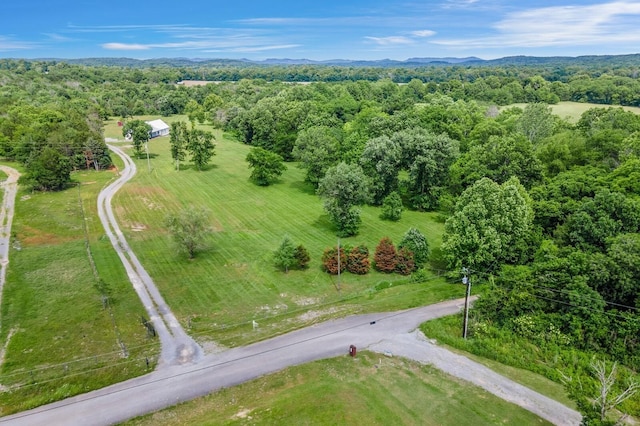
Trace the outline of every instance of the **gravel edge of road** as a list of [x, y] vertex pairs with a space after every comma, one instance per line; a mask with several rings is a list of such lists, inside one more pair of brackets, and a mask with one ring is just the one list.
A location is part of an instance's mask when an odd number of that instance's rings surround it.
[[502, 399], [517, 405], [556, 425], [567, 426], [579, 425], [582, 417], [580, 413], [554, 400], [509, 379], [495, 372], [487, 367], [464, 356], [452, 352], [429, 341], [421, 331], [415, 330], [409, 333], [399, 334], [367, 347], [371, 351], [389, 356], [401, 356], [424, 364], [428, 364], [446, 373], [476, 385], [497, 396]]

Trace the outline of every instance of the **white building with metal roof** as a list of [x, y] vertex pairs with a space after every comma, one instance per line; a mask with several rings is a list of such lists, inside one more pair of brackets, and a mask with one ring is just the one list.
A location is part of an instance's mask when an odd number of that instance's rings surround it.
[[169, 134], [170, 126], [161, 119], [156, 119], [158, 120], [146, 121], [147, 125], [148, 124], [153, 128], [150, 132], [150, 138], [153, 138], [161, 136], [165, 136]]

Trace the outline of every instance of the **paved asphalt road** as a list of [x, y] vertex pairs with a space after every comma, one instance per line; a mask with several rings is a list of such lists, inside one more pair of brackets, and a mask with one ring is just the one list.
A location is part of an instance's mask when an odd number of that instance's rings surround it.
[[424, 321], [459, 312], [463, 305], [463, 300], [459, 299], [410, 310], [392, 313], [359, 315], [322, 323], [274, 338], [243, 347], [236, 348], [203, 357], [198, 363], [169, 366], [141, 377], [14, 415], [0, 418], [0, 424], [23, 425], [106, 425], [117, 423], [142, 414], [152, 412], [211, 392], [226, 387], [232, 386], [291, 366], [347, 353], [351, 344], [362, 349], [397, 335], [410, 332]]

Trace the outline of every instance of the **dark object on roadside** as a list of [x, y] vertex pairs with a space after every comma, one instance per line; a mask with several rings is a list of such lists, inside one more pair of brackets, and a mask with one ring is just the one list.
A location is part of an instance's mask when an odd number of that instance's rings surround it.
[[354, 345], [350, 345], [349, 350], [349, 352], [350, 356], [355, 357], [356, 355], [356, 346]]

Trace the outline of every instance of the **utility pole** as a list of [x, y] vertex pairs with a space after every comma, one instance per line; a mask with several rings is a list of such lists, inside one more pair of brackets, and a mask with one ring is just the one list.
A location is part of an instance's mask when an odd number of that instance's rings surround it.
[[465, 301], [464, 312], [463, 335], [464, 340], [467, 338], [468, 322], [469, 302], [471, 286], [471, 282], [468, 276], [468, 270], [465, 266], [462, 270], [464, 275], [462, 281], [467, 287]]
[[340, 281], [341, 267], [341, 263], [340, 259], [341, 257], [340, 242], [340, 238], [338, 238], [338, 242], [337, 259], [338, 269], [337, 284], [339, 294], [341, 285]]
[[151, 172], [150, 161], [148, 146], [148, 140], [145, 144], [146, 156], [147, 156], [148, 170], [149, 174]]

